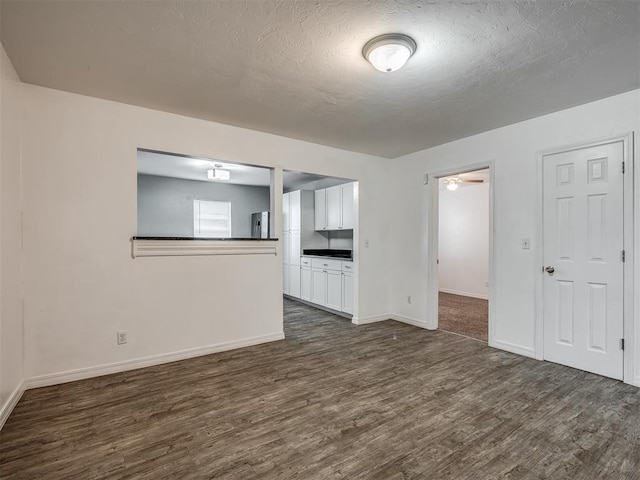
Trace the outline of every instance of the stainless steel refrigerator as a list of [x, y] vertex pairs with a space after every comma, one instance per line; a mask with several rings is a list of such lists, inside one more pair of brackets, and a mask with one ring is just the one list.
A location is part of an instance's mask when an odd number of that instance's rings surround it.
[[251, 214], [252, 229], [252, 233], [251, 238], [260, 238], [269, 239], [269, 211], [259, 212]]

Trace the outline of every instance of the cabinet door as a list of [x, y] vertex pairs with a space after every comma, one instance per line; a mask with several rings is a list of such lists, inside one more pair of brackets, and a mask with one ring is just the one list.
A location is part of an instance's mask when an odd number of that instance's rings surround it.
[[290, 230], [290, 193], [285, 193], [283, 196], [283, 205], [282, 228], [282, 232], [286, 232]]
[[326, 306], [326, 294], [327, 290], [326, 283], [326, 272], [321, 269], [312, 269], [311, 274], [311, 302], [321, 305]]
[[288, 295], [290, 291], [290, 266], [287, 264], [283, 264], [283, 294], [284, 294]]
[[326, 188], [326, 202], [327, 230], [338, 230], [341, 226], [341, 218], [342, 214], [341, 209], [341, 196], [342, 190], [340, 185], [335, 187]]
[[347, 184], [341, 185], [342, 193], [342, 228], [347, 229], [354, 229], [354, 185], [352, 182]]
[[314, 191], [315, 217], [315, 230], [319, 231], [326, 230], [327, 226], [326, 207], [326, 189], [323, 189]]
[[300, 298], [307, 301], [311, 301], [311, 269], [309, 268], [301, 267], [301, 279]]
[[290, 192], [289, 203], [289, 213], [290, 231], [299, 231], [301, 228], [301, 193], [298, 189], [298, 191]]
[[296, 298], [300, 298], [301, 288], [301, 274], [299, 265], [290, 265], [290, 276], [289, 295]]
[[290, 232], [286, 231], [288, 232], [283, 232], [282, 238], [283, 244], [283, 248], [282, 255], [284, 264], [288, 265], [290, 264], [291, 250], [291, 239]]
[[293, 231], [293, 230], [289, 232], [290, 241], [289, 260], [288, 264], [293, 265], [300, 265], [300, 253], [301, 255], [300, 246], [300, 235], [301, 237], [300, 231]]
[[354, 289], [353, 276], [350, 272], [342, 272], [342, 304], [341, 311], [346, 313], [353, 314], [354, 293]]
[[326, 293], [327, 297], [326, 306], [335, 310], [341, 311], [342, 305], [342, 273], [337, 270], [326, 270], [327, 286], [327, 291]]

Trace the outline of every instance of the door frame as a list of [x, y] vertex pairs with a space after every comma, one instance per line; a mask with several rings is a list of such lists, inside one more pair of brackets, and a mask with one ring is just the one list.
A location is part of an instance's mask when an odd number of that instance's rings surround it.
[[450, 168], [429, 172], [428, 179], [434, 179], [427, 184], [428, 189], [429, 219], [427, 223], [427, 233], [428, 243], [427, 254], [428, 264], [426, 269], [427, 275], [427, 329], [438, 329], [438, 271], [439, 237], [439, 179], [445, 177], [478, 170], [489, 169], [489, 216], [488, 289], [488, 345], [494, 347], [495, 329], [495, 303], [496, 293], [495, 270], [495, 245], [494, 240], [495, 225], [494, 221], [495, 201], [495, 160], [490, 160], [468, 164], [462, 164]]
[[634, 142], [633, 131], [595, 141], [576, 144], [544, 150], [537, 153], [537, 187], [535, 236], [536, 244], [540, 247], [535, 249], [536, 272], [535, 291], [535, 359], [544, 360], [543, 308], [544, 304], [543, 286], [544, 282], [543, 270], [544, 266], [544, 231], [543, 216], [544, 194], [543, 161], [546, 156], [615, 143], [622, 142], [623, 146], [623, 160], [625, 164], [625, 173], [623, 177], [624, 194], [623, 199], [623, 247], [625, 251], [625, 261], [623, 265], [623, 327], [625, 347], [623, 354], [623, 382], [634, 385], [640, 386], [640, 378], [634, 376], [633, 366], [634, 362], [635, 343], [634, 288], [634, 193], [635, 158], [633, 154]]

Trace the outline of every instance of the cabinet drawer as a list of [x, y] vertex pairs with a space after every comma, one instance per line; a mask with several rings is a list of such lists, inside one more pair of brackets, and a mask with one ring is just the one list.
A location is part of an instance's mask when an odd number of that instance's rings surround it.
[[300, 260], [300, 265], [302, 266], [311, 267], [312, 265], [312, 259], [308, 257], [301, 257]]
[[331, 270], [336, 270], [340, 271], [342, 267], [342, 262], [343, 261], [339, 260], [320, 258], [312, 258], [312, 268], [326, 269]]
[[342, 271], [345, 272], [353, 272], [353, 262], [349, 261], [342, 261]]

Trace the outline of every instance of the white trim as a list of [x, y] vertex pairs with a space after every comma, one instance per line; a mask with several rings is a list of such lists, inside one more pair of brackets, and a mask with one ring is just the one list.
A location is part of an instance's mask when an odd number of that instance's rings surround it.
[[373, 323], [390, 320], [393, 318], [388, 314], [382, 314], [384, 315], [379, 315], [361, 318], [352, 317], [352, 323], [356, 325], [361, 325]]
[[532, 358], [536, 358], [535, 355], [535, 350], [532, 348], [519, 345], [510, 342], [494, 339], [489, 346], [510, 352], [516, 354], [521, 355]]
[[25, 385], [22, 381], [15, 389], [6, 401], [0, 410], [0, 430], [1, 430], [21, 398], [25, 390]]
[[427, 272], [427, 323], [422, 322], [417, 326], [427, 325], [423, 328], [438, 329], [438, 274], [437, 270], [438, 250], [439, 183], [436, 179], [462, 173], [485, 169], [489, 168], [489, 238], [488, 299], [489, 303], [488, 314], [488, 344], [494, 347], [495, 327], [495, 306], [496, 292], [495, 269], [496, 261], [494, 235], [495, 229], [495, 161], [491, 159], [486, 161], [460, 165], [437, 171], [429, 172], [428, 176], [430, 180], [427, 186], [428, 193], [427, 198], [429, 215], [427, 225], [428, 252], [426, 264], [422, 266], [423, 271]]
[[222, 255], [272, 254], [277, 254], [277, 248], [278, 240], [248, 240], [244, 241], [224, 240], [163, 240], [135, 239], [132, 239], [132, 258], [141, 257], [179, 256]]
[[535, 315], [534, 329], [535, 333], [535, 359], [544, 360], [543, 315], [543, 282], [544, 278], [541, 272], [544, 263], [543, 236], [543, 203], [544, 199], [543, 170], [543, 160], [545, 156], [620, 142], [623, 142], [623, 160], [625, 164], [623, 210], [624, 208], [624, 247], [626, 254], [626, 261], [624, 265], [624, 331], [625, 345], [623, 371], [624, 383], [640, 386], [640, 379], [634, 372], [635, 334], [638, 321], [635, 316], [634, 288], [635, 270], [634, 252], [635, 232], [634, 227], [635, 205], [634, 174], [635, 176], [634, 135], [633, 131], [588, 143], [576, 144], [539, 151], [537, 155], [537, 169], [536, 236], [538, 248], [536, 248]]
[[488, 295], [468, 292], [460, 291], [449, 289], [439, 288], [439, 292], [463, 296], [480, 299], [488, 300]]
[[422, 321], [417, 319], [396, 314], [390, 314], [389, 318], [396, 321], [411, 325], [417, 327], [429, 330], [435, 330], [435, 328], [431, 328], [428, 323]]
[[44, 375], [25, 379], [25, 388], [30, 389], [59, 384], [116, 373], [173, 362], [206, 355], [260, 344], [285, 339], [283, 331], [271, 334], [265, 335], [189, 349], [180, 351], [124, 361]]

